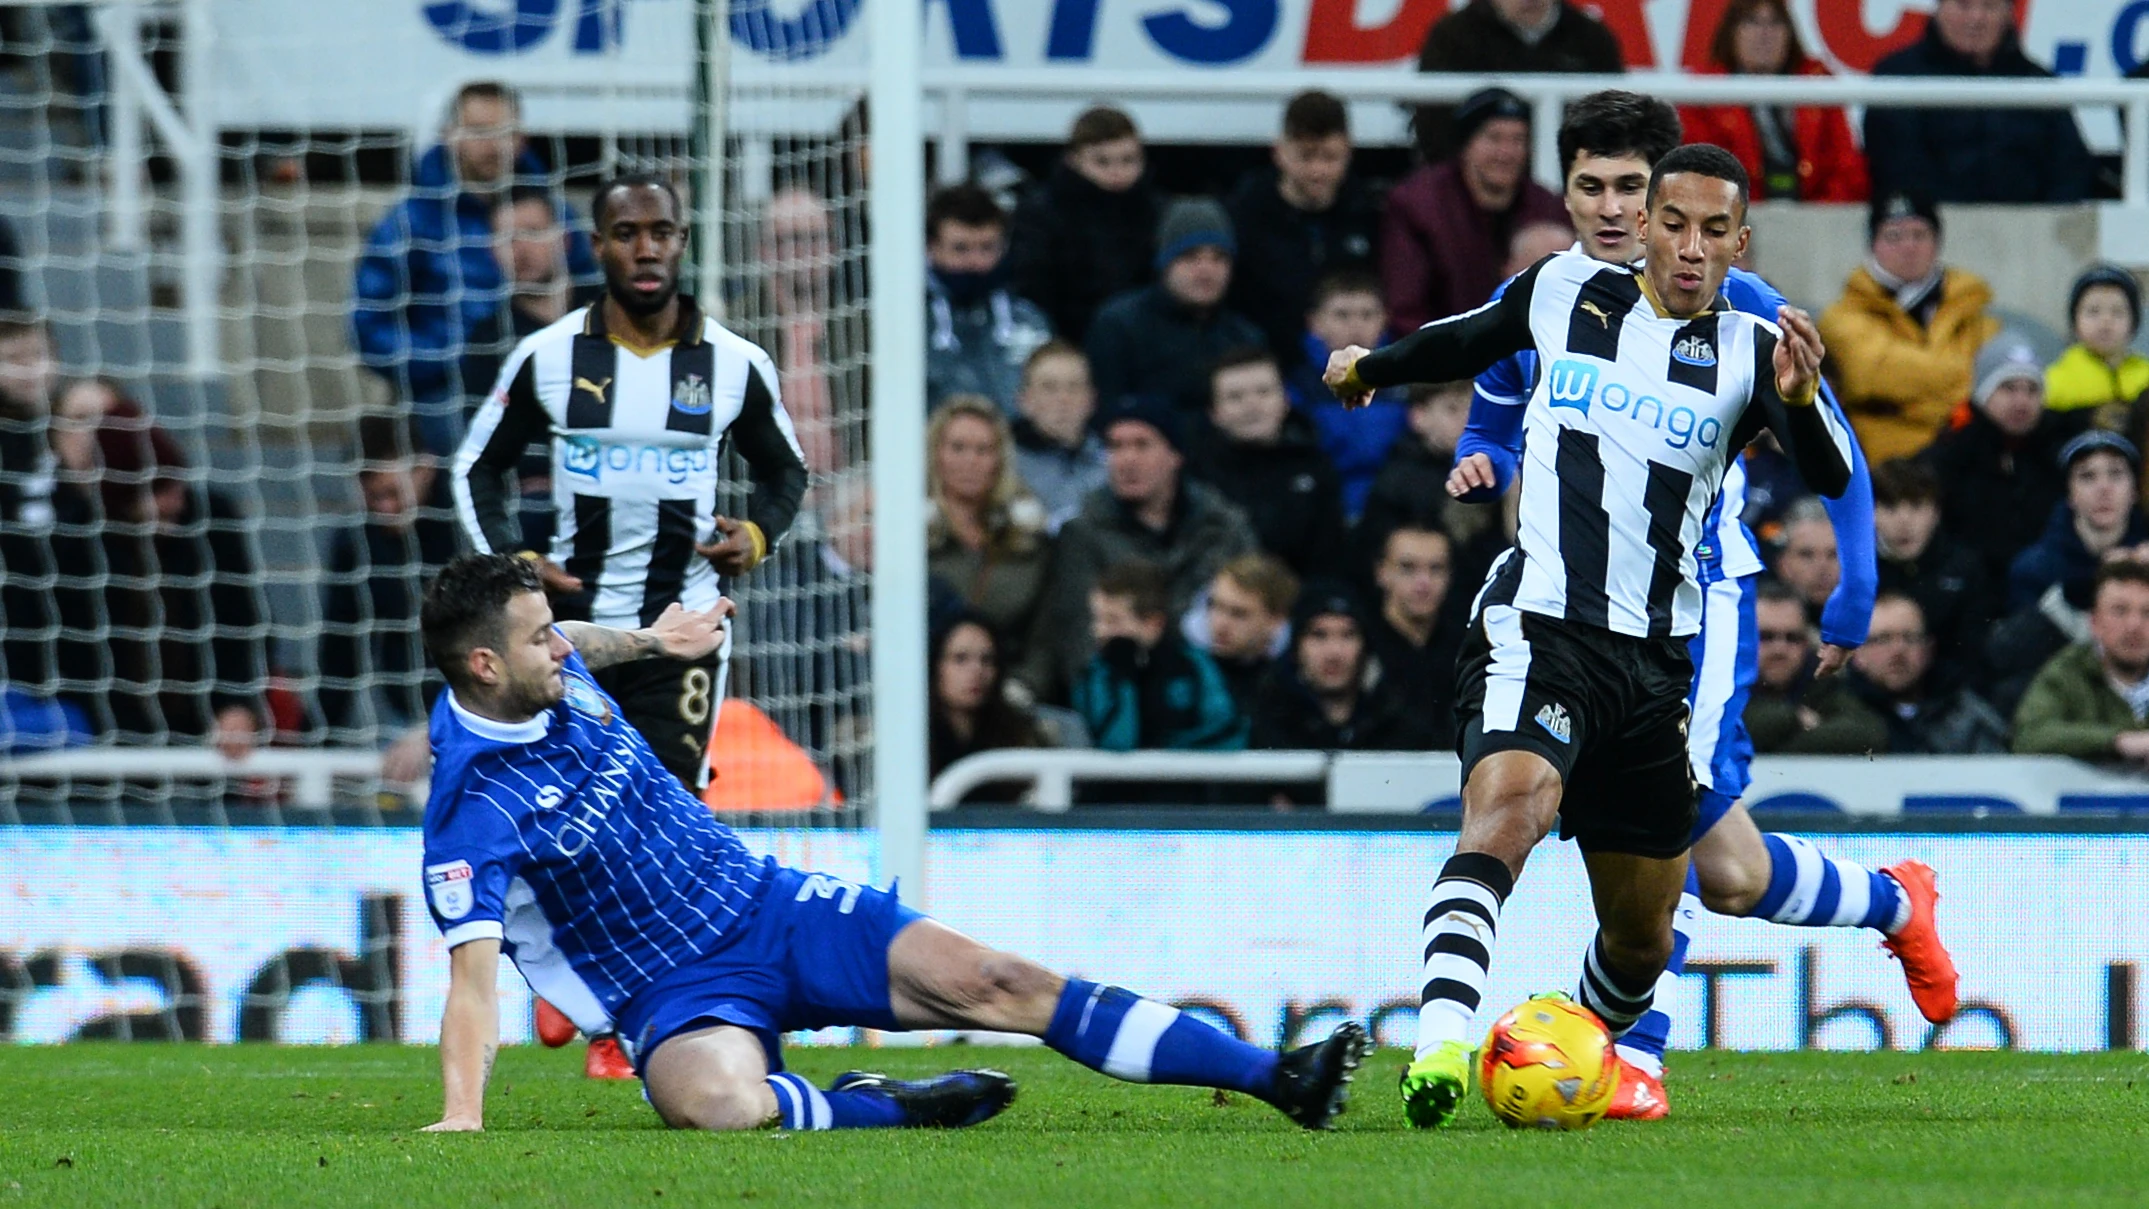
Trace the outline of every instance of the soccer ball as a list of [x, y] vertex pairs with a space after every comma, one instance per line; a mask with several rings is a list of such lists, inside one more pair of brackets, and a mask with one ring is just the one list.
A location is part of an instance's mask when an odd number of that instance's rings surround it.
[[1614, 1041], [1601, 1021], [1585, 1007], [1563, 998], [1538, 998], [1527, 1001], [1502, 1016], [1492, 1027], [1480, 1051], [1479, 1086], [1493, 1114], [1511, 1127], [1583, 1131], [1598, 1122], [1612, 1102], [1619, 1077]]

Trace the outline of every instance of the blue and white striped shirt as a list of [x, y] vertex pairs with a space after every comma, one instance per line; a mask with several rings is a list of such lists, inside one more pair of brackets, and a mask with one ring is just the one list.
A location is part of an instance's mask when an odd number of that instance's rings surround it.
[[436, 764], [423, 829], [427, 903], [449, 946], [495, 937], [535, 991], [592, 1034], [604, 1031], [623, 1004], [663, 974], [717, 949], [754, 913], [775, 866], [772, 858], [757, 857], [664, 768], [644, 738], [621, 718], [617, 704], [596, 685], [580, 655], [569, 655], [563, 700], [524, 724], [506, 724], [474, 715], [445, 691], [434, 706], [429, 730]]

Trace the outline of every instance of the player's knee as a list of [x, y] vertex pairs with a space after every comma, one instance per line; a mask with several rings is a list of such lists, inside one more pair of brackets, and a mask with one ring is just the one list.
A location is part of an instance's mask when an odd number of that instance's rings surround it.
[[1668, 916], [1660, 928], [1630, 925], [1623, 928], [1608, 924], [1601, 929], [1605, 956], [1614, 967], [1623, 973], [1637, 976], [1658, 974], [1668, 965], [1674, 949], [1674, 939]]
[[1741, 917], [1749, 915], [1761, 900], [1769, 884], [1770, 871], [1765, 863], [1757, 868], [1735, 861], [1702, 865], [1697, 861], [1697, 875], [1700, 885], [1702, 902], [1712, 913]]
[[1023, 958], [1004, 952], [988, 951], [977, 962], [974, 969], [951, 989], [958, 1000], [956, 1006], [969, 1015], [990, 1015], [1011, 1005], [1022, 1004], [1049, 992], [1057, 979], [1050, 972]]
[[769, 1120], [771, 1104], [764, 1092], [765, 1085], [726, 1084], [702, 1088], [681, 1097], [663, 1097], [656, 1105], [667, 1125], [673, 1128], [724, 1131], [757, 1129]]

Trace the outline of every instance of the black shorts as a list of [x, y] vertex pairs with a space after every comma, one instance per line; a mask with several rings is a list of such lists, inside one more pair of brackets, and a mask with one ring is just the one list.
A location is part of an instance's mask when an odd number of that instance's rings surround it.
[[1467, 633], [1458, 666], [1458, 747], [1465, 784], [1478, 761], [1499, 751], [1527, 750], [1551, 762], [1563, 778], [1560, 836], [1574, 839], [1585, 852], [1615, 852], [1669, 859], [1687, 850], [1698, 815], [1698, 792], [1691, 768], [1687, 742], [1688, 696], [1693, 670], [1685, 639], [1633, 637], [1498, 605], [1486, 605]]
[[648, 741], [660, 761], [686, 786], [698, 793], [707, 781], [708, 750], [724, 689], [726, 656], [721, 652], [693, 662], [657, 657], [616, 664], [593, 673], [594, 680], [619, 704], [622, 717]]

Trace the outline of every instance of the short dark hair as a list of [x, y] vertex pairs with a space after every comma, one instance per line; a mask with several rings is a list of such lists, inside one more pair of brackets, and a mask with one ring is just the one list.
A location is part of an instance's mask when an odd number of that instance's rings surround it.
[[1110, 105], [1095, 105], [1078, 115], [1071, 128], [1067, 146], [1068, 152], [1078, 151], [1091, 146], [1130, 137], [1139, 138], [1138, 131], [1132, 119], [1123, 111]]
[[645, 172], [627, 172], [608, 178], [598, 186], [591, 199], [593, 228], [601, 234], [605, 226], [613, 195], [624, 190], [639, 188], [654, 188], [663, 192], [669, 200], [675, 220], [684, 220], [683, 204], [675, 185], [666, 176]]
[[534, 560], [510, 554], [480, 554], [461, 556], [440, 571], [429, 587], [421, 607], [421, 631], [429, 656], [452, 689], [468, 687], [468, 654], [477, 648], [503, 642], [501, 628], [508, 603], [517, 596], [544, 590]]
[[1663, 177], [1678, 173], [1687, 173], [1729, 182], [1735, 185], [1741, 215], [1747, 209], [1750, 197], [1750, 178], [1744, 167], [1732, 153], [1717, 145], [1705, 143], [1680, 145], [1655, 162], [1644, 203], [1653, 209]]
[[1922, 604], [1910, 593], [1897, 589], [1886, 589], [1879, 592], [1876, 596], [1873, 607], [1876, 612], [1883, 604], [1907, 604], [1918, 610], [1921, 628], [1926, 620]]
[[936, 238], [942, 225], [951, 222], [976, 227], [991, 226], [1005, 229], [1008, 223], [1007, 214], [989, 191], [973, 183], [962, 183], [938, 190], [931, 196], [926, 209], [926, 232], [928, 241]]
[[1103, 596], [1128, 600], [1133, 611], [1138, 617], [1147, 618], [1168, 615], [1170, 606], [1169, 581], [1162, 569], [1150, 562], [1139, 559], [1127, 559], [1108, 566], [1095, 581], [1095, 591]]
[[544, 205], [556, 218], [561, 214], [560, 202], [556, 193], [544, 185], [525, 183], [513, 185], [498, 196], [494, 208], [496, 212], [501, 209], [532, 203]]
[[1380, 280], [1371, 270], [1360, 267], [1345, 267], [1325, 273], [1317, 282], [1312, 292], [1308, 305], [1308, 312], [1317, 310], [1335, 297], [1346, 294], [1370, 294], [1381, 300], [1385, 308], [1385, 300]]
[[519, 91], [513, 85], [497, 80], [481, 80], [466, 83], [459, 88], [450, 103], [447, 119], [452, 123], [460, 120], [462, 108], [469, 100], [484, 99], [501, 101], [519, 116], [521, 108]]
[[2092, 607], [2101, 596], [2106, 585], [2114, 583], [2125, 583], [2149, 587], [2149, 564], [2135, 558], [2121, 557], [2103, 562], [2096, 575], [2092, 595]]
[[1251, 365], [1264, 364], [1282, 370], [1274, 353], [1266, 347], [1255, 345], [1240, 345], [1223, 351], [1211, 365], [1210, 378], [1212, 382], [1217, 374]]
[[1877, 506], [1923, 503], [1937, 503], [1941, 498], [1941, 483], [1936, 473], [1925, 463], [1910, 457], [1897, 457], [1875, 466], [1871, 474], [1874, 501]]
[[1086, 370], [1088, 366], [1087, 354], [1082, 346], [1061, 337], [1054, 337], [1034, 349], [1023, 363], [1022, 381], [1025, 386], [1042, 363], [1055, 357], [1071, 357], [1083, 361]]
[[1337, 135], [1349, 136], [1347, 107], [1340, 97], [1322, 90], [1312, 89], [1298, 93], [1290, 99], [1285, 108], [1282, 120], [1282, 136], [1291, 139], [1319, 139]]
[[[1793, 604], [1799, 607], [1802, 614], [1806, 614], [1808, 609], [1806, 601], [1792, 588], [1778, 579], [1772, 576], [1761, 579], [1757, 585], [1756, 594], [1757, 604]], [[1807, 616], [1807, 625], [1811, 624], [1810, 616]]]
[[361, 416], [357, 423], [358, 446], [362, 463], [359, 469], [361, 473], [383, 469], [389, 464], [404, 462], [411, 458], [417, 446], [411, 427], [399, 417], [381, 412], [372, 412]]
[[1378, 562], [1385, 562], [1390, 555], [1393, 539], [1398, 535], [1407, 533], [1436, 536], [1442, 539], [1447, 548], [1451, 561], [1454, 555], [1455, 542], [1453, 537], [1430, 516], [1420, 512], [1413, 512], [1397, 523], [1383, 536], [1379, 549]]
[[1675, 107], [1659, 99], [1625, 90], [1604, 90], [1581, 98], [1569, 107], [1556, 137], [1563, 179], [1583, 153], [1609, 157], [1636, 154], [1652, 166], [1680, 145], [1684, 132]]

